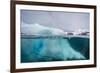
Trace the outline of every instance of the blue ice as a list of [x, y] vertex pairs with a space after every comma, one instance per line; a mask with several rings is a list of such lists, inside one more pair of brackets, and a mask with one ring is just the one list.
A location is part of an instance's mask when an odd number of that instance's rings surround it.
[[[78, 59], [85, 59], [85, 57], [79, 52], [73, 49], [69, 42], [69, 38], [64, 39], [63, 37], [57, 37], [53, 38], [39, 38], [33, 39], [35, 38], [29, 39], [30, 38], [26, 39], [23, 39], [22, 37], [21, 42], [21, 54], [22, 62], [31, 62], [46, 61], [60, 60], [64, 61], [67, 60], [71, 59], [69, 60]], [[31, 32], [31, 35], [35, 34], [39, 36], [39, 35], [52, 36], [57, 35], [55, 36], [60, 35], [64, 35], [64, 31], [59, 29], [46, 27], [38, 24], [38, 25], [36, 24], [34, 28], [34, 24], [31, 28], [31, 29], [28, 28], [24, 31], [28, 31], [26, 32], [23, 31], [24, 35], [27, 34], [29, 33], [27, 32]], [[37, 30], [37, 31], [34, 30], [34, 32], [32, 32], [33, 28]], [[36, 29], [38, 29], [39, 26], [39, 30]]]

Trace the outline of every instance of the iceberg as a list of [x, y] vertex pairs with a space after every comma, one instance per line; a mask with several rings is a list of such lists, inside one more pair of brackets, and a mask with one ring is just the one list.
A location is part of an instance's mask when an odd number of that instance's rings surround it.
[[[64, 35], [65, 33], [63, 30], [56, 28], [44, 26], [36, 23], [34, 24], [27, 24], [22, 22], [21, 29], [21, 34], [28, 35], [39, 35], [37, 36], [44, 35], [48, 35], [46, 36], [53, 35]], [[53, 34], [50, 34], [51, 33]]]
[[[33, 38], [24, 38], [22, 36], [21, 41], [21, 60], [22, 64], [24, 62], [37, 62], [52, 61], [60, 61], [75, 60], [82, 60], [86, 59], [84, 55], [77, 51], [71, 46], [69, 40], [70, 42], [70, 39], [66, 37], [66, 39], [62, 37], [53, 37], [41, 38], [43, 37], [39, 38], [34, 38], [35, 37], [33, 36]], [[59, 36], [59, 35], [61, 36], [63, 35], [64, 37], [65, 33], [63, 30], [56, 28], [52, 28], [38, 24], [28, 25], [29, 24], [24, 24], [21, 28], [22, 32], [21, 30], [21, 33], [25, 34], [21, 36], [29, 35], [29, 36], [34, 35], [41, 36], [41, 35], [50, 36], [56, 36], [54, 35]]]

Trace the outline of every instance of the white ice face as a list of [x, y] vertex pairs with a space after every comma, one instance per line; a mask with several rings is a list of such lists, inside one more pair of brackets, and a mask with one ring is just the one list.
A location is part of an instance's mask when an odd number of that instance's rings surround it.
[[22, 23], [21, 29], [21, 33], [25, 35], [49, 35], [47, 36], [52, 35], [64, 35], [66, 33], [62, 30], [57, 28], [53, 28], [45, 26], [43, 26], [39, 24], [35, 23], [36, 24], [28, 24]]

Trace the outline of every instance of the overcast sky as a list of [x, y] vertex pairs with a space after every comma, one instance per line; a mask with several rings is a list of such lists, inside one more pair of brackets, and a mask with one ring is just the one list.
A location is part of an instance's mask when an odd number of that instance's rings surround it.
[[[40, 24], [41, 25], [52, 27], [53, 27], [61, 29], [65, 31], [73, 31], [84, 30], [89, 31], [89, 26], [90, 22], [89, 24], [90, 17], [90, 14], [88, 13], [80, 13], [76, 12], [78, 13], [74, 12], [62, 12], [58, 11], [60, 12], [50, 11], [43, 11], [29, 10], [21, 10], [21, 22], [23, 22], [29, 25], [36, 23]], [[24, 25], [25, 24], [21, 25], [24, 26]]]

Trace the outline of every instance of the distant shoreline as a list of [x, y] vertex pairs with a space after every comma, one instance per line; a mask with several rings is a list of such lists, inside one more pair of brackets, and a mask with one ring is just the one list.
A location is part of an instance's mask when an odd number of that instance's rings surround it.
[[49, 36], [41, 35], [43, 36], [37, 35], [21, 35], [21, 38], [31, 38], [29, 39], [34, 38], [70, 38], [74, 37], [85, 38], [89, 38], [89, 35], [69, 35], [63, 36], [55, 35]]

